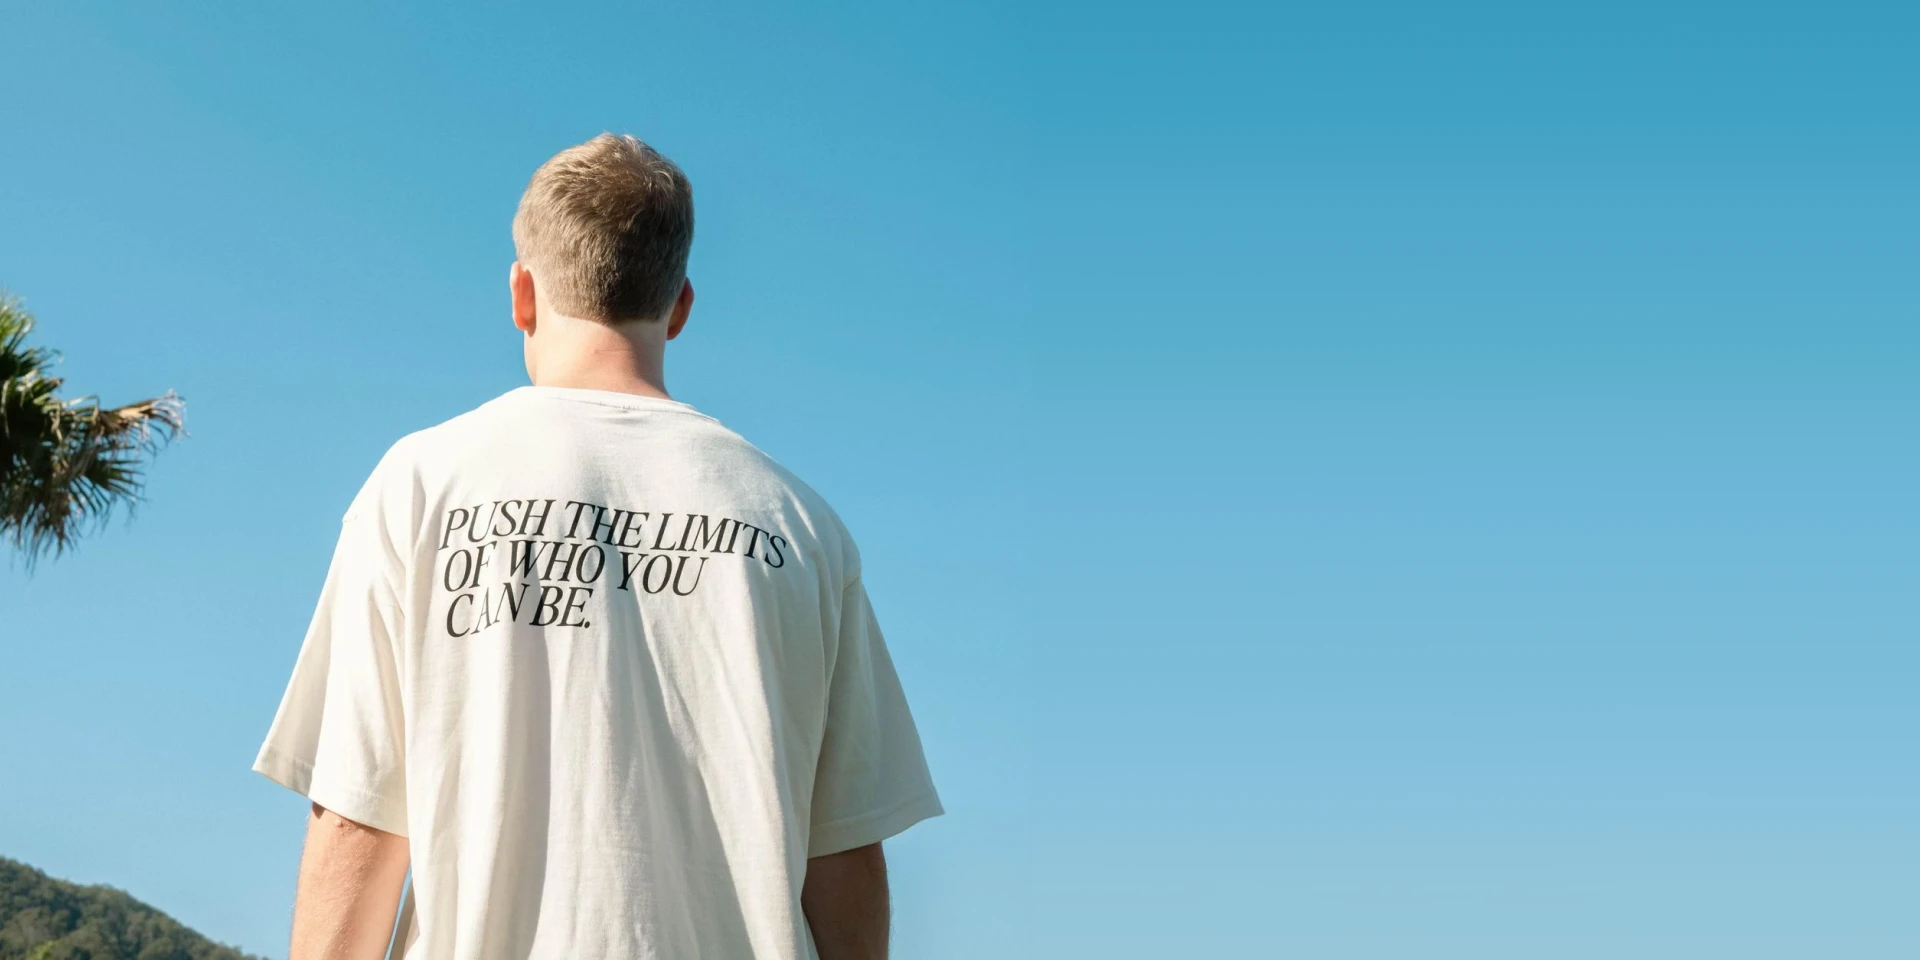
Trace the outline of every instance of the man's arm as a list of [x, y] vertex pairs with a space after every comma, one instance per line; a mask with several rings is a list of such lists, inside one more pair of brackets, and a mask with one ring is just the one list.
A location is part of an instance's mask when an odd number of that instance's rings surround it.
[[314, 803], [300, 867], [289, 960], [378, 960], [386, 955], [409, 862], [407, 838], [355, 823]]
[[890, 912], [885, 860], [879, 842], [862, 847], [809, 859], [802, 890], [802, 906], [814, 938], [820, 960], [885, 960], [888, 954]]

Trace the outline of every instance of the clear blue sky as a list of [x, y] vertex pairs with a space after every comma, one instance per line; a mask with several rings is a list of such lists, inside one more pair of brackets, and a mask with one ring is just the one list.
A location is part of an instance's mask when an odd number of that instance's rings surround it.
[[132, 891], [218, 939], [282, 954], [303, 805], [247, 769], [290, 669], [345, 501], [389, 442], [524, 382], [504, 298], [509, 216], [528, 173], [550, 153], [607, 128], [645, 136], [688, 168], [699, 196], [695, 321], [670, 355], [670, 385], [808, 477], [852, 525], [950, 811], [895, 844], [899, 956], [1406, 960], [1910, 958], [1920, 947], [1920, 366], [1920, 18], [1894, 5], [1345, 5], [1273, 12], [1200, 5], [726, 7], [260, 8], [6, 3], [0, 10], [0, 283], [28, 299], [74, 386], [118, 401], [179, 389], [193, 435], [160, 457], [145, 508], [59, 561], [0, 578], [0, 854]]

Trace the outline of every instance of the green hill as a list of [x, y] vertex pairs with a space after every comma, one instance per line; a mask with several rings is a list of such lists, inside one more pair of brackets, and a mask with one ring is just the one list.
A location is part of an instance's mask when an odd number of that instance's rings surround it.
[[106, 886], [84, 886], [59, 880], [16, 861], [0, 857], [0, 960], [255, 960], [259, 959], [209, 940], [122, 891]]

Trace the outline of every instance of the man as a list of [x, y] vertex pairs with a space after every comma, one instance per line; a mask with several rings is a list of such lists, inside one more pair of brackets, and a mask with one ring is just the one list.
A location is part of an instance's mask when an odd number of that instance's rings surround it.
[[695, 295], [684, 274], [694, 228], [690, 185], [680, 169], [638, 139], [603, 135], [555, 156], [535, 173], [513, 221], [512, 312], [532, 383], [393, 445], [352, 502], [289, 687], [253, 769], [313, 801], [293, 920], [292, 960], [383, 957], [429, 960], [481, 958], [783, 960], [885, 957], [889, 914], [881, 841], [942, 810], [863, 583], [859, 553], [832, 509], [796, 478], [715, 420], [668, 396], [663, 375], [664, 346], [684, 329]]

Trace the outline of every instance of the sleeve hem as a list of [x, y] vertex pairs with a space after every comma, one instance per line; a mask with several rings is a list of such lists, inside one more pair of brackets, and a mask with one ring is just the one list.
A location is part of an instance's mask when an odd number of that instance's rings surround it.
[[266, 745], [262, 749], [251, 769], [270, 780], [351, 821], [403, 837], [408, 834], [404, 804], [374, 792], [328, 781], [315, 784], [313, 763]]
[[935, 793], [926, 791], [887, 808], [838, 820], [812, 828], [807, 853], [808, 858], [824, 856], [877, 843], [897, 835], [921, 821], [942, 815], [944, 809]]

